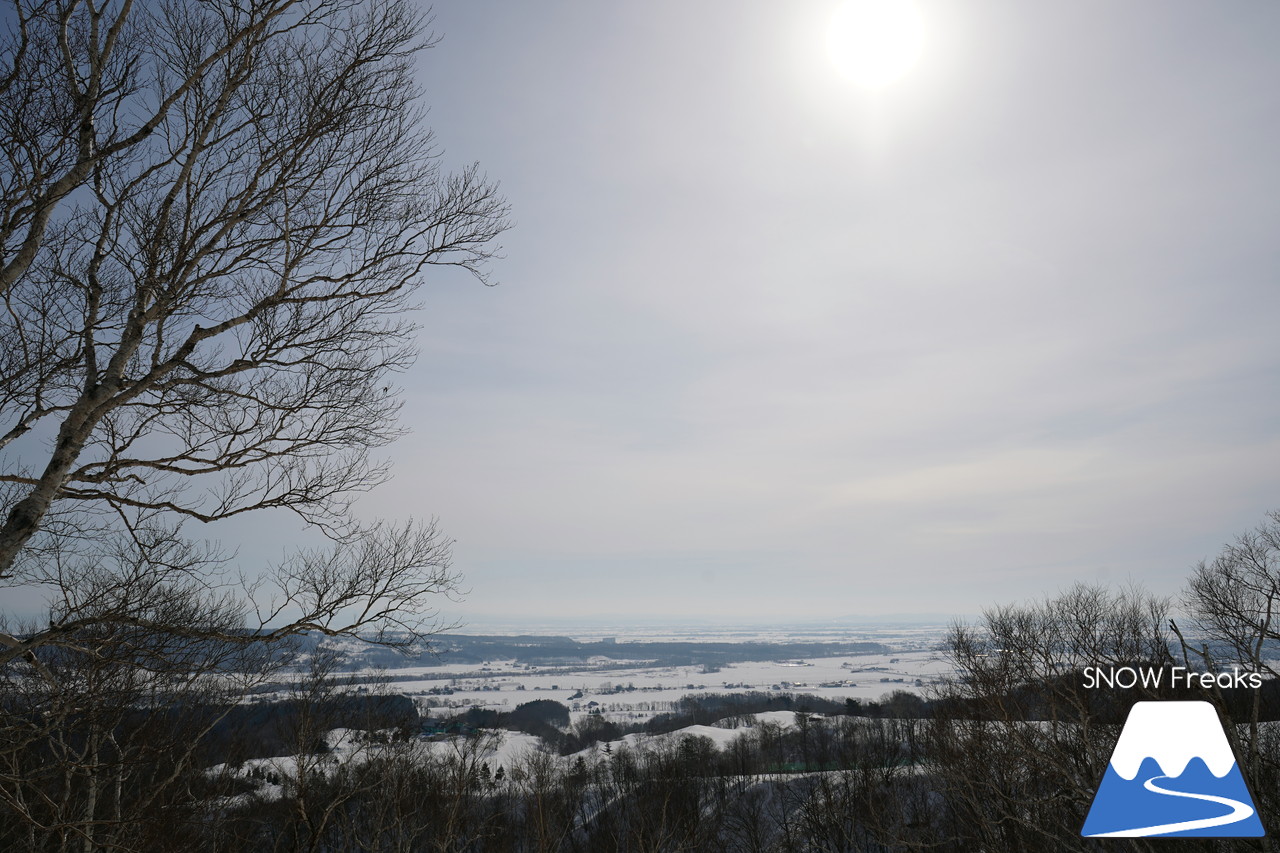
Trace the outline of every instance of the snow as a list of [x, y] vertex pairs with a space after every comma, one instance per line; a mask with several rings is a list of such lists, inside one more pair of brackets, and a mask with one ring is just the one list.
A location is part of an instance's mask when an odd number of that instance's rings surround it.
[[472, 707], [512, 710], [517, 705], [537, 699], [551, 699], [570, 706], [575, 720], [595, 709], [616, 723], [634, 723], [670, 710], [682, 696], [697, 693], [779, 692], [809, 694], [843, 703], [845, 699], [877, 700], [896, 690], [920, 694], [954, 671], [942, 654], [924, 649], [867, 655], [845, 655], [782, 661], [753, 661], [728, 664], [715, 671], [705, 671], [702, 666], [656, 666], [643, 660], [594, 670], [589, 667], [541, 669], [507, 661], [491, 661], [481, 665], [402, 669], [389, 672], [397, 679], [376, 689], [419, 697], [421, 710], [430, 702], [444, 708], [439, 714]]
[[[688, 736], [706, 737], [713, 741], [718, 749], [723, 749], [758, 725], [768, 723], [784, 728], [796, 727], [796, 715], [794, 711], [779, 710], [747, 715], [742, 718], [745, 722], [737, 727], [714, 725], [691, 725], [667, 733], [655, 734], [632, 733], [607, 744], [612, 751], [624, 746], [629, 749], [641, 749], [672, 741], [678, 742]], [[606, 747], [604, 743], [594, 745], [574, 754], [569, 758], [594, 755]], [[821, 715], [813, 714], [810, 718], [821, 719]]]
[[432, 751], [457, 753], [461, 754], [473, 747], [477, 749], [476, 759], [488, 763], [493, 773], [500, 767], [510, 768], [524, 762], [530, 753], [543, 750], [543, 743], [538, 737], [524, 733], [501, 730], [486, 730], [478, 740], [468, 741], [464, 738], [453, 738], [427, 743], [426, 747]]

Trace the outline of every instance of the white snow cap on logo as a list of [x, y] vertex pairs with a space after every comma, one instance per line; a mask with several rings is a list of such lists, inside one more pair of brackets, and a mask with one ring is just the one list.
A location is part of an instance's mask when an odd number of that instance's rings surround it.
[[1221, 778], [1230, 771], [1236, 761], [1213, 706], [1203, 701], [1138, 702], [1132, 708], [1110, 762], [1116, 773], [1127, 780], [1135, 779], [1144, 758], [1153, 758], [1166, 776], [1180, 776], [1193, 756], [1201, 758], [1215, 777]]

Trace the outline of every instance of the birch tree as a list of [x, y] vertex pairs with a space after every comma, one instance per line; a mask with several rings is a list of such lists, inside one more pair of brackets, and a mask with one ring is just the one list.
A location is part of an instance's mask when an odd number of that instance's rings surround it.
[[[433, 267], [456, 266], [484, 282], [507, 221], [507, 204], [477, 166], [447, 171], [424, 115], [415, 58], [434, 43], [424, 13], [407, 0], [10, 0], [0, 26], [0, 589], [43, 588], [50, 610], [39, 622], [0, 621], [0, 835], [22, 849], [131, 849], [156, 844], [137, 835], [144, 810], [173, 815], [171, 796], [190, 798], [192, 747], [215, 718], [187, 717], [163, 762], [147, 751], [159, 733], [138, 728], [138, 709], [152, 709], [151, 726], [170, 719], [155, 708], [224, 706], [238, 695], [225, 673], [266, 674], [279, 660], [261, 649], [304, 632], [350, 635], [387, 644], [409, 643], [432, 632], [432, 603], [457, 587], [449, 539], [431, 522], [357, 523], [351, 502], [390, 474], [377, 452], [400, 434], [395, 376], [413, 363], [417, 294]], [[196, 527], [271, 509], [291, 513], [330, 542], [240, 575]], [[153, 785], [145, 802], [123, 796], [144, 777]]]
[[[190, 527], [265, 509], [285, 510], [330, 535], [336, 549], [293, 557], [267, 575], [254, 602], [264, 623], [290, 615], [300, 628], [411, 628], [403, 617], [449, 584], [448, 543], [431, 525], [362, 528], [351, 518], [351, 501], [389, 475], [375, 451], [397, 436], [398, 393], [392, 377], [413, 360], [413, 325], [407, 314], [429, 267], [458, 266], [483, 280], [499, 234], [507, 227], [505, 202], [476, 167], [446, 172], [424, 119], [413, 59], [432, 42], [422, 13], [400, 0], [15, 0], [0, 55], [0, 584], [64, 587], [68, 552], [94, 555], [104, 539], [123, 534], [142, 558]], [[0, 660], [20, 655], [83, 617], [82, 608], [66, 607], [65, 621], [33, 636], [4, 635]], [[209, 571], [214, 563], [198, 561], [185, 574]]]

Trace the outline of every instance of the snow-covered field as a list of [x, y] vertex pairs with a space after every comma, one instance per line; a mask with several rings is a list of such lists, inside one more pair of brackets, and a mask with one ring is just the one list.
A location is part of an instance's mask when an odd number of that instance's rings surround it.
[[[791, 711], [772, 711], [747, 716], [739, 727], [695, 725], [657, 735], [634, 733], [612, 742], [596, 744], [573, 755], [550, 757], [543, 742], [533, 735], [501, 730], [487, 730], [470, 737], [450, 737], [416, 740], [391, 746], [383, 745], [362, 731], [342, 728], [329, 731], [325, 736], [327, 753], [304, 756], [287, 756], [249, 759], [233, 767], [223, 764], [208, 768], [205, 772], [214, 776], [228, 773], [253, 783], [257, 795], [269, 799], [277, 799], [299, 775], [300, 763], [306, 772], [328, 773], [349, 762], [363, 763], [389, 749], [412, 752], [421, 758], [459, 759], [464, 766], [487, 766], [490, 772], [527, 766], [533, 753], [542, 753], [562, 767], [581, 756], [595, 760], [622, 747], [643, 749], [666, 742], [676, 742], [687, 736], [707, 737], [721, 750], [756, 726], [767, 722], [786, 730], [796, 725], [796, 714]], [[227, 802], [243, 799], [242, 794]]]
[[657, 667], [641, 662], [623, 668], [543, 671], [510, 661], [492, 661], [482, 665], [420, 668], [423, 680], [411, 680], [415, 669], [393, 671], [396, 680], [373, 689], [413, 696], [423, 710], [434, 708], [435, 714], [476, 706], [506, 711], [533, 699], [551, 699], [568, 705], [576, 716], [595, 712], [619, 722], [633, 722], [667, 711], [684, 695], [699, 693], [741, 693], [754, 691], [809, 694], [840, 702], [848, 698], [874, 701], [898, 689], [920, 694], [952, 669], [942, 654], [928, 650], [880, 654], [733, 663], [715, 669], [696, 665]]
[[[623, 725], [642, 722], [657, 714], [673, 711], [681, 698], [690, 694], [759, 692], [813, 695], [842, 704], [846, 699], [879, 700], [898, 690], [922, 695], [953, 670], [944, 656], [937, 650], [938, 632], [915, 631], [903, 636], [873, 638], [899, 651], [737, 662], [718, 665], [661, 666], [645, 660], [592, 659], [577, 665], [542, 666], [509, 660], [410, 667], [351, 673], [354, 683], [345, 689], [363, 693], [401, 694], [410, 697], [424, 714], [443, 716], [476, 707], [510, 712], [523, 703], [545, 698], [570, 707], [572, 723], [592, 713]], [[210, 773], [228, 772], [252, 782], [261, 796], [277, 797], [297, 774], [299, 759], [321, 773], [349, 762], [359, 763], [388, 749], [419, 751], [423, 757], [454, 758], [512, 772], [540, 752], [547, 761], [546, 747], [538, 737], [518, 732], [486, 730], [467, 737], [420, 736], [407, 743], [384, 745], [385, 738], [345, 728], [327, 733], [328, 752], [318, 755], [250, 759], [234, 768], [212, 767]], [[650, 745], [690, 735], [708, 737], [721, 749], [748, 730], [721, 725], [692, 725], [668, 734], [630, 734], [609, 744], [599, 743], [579, 754]], [[795, 712], [779, 710], [750, 716], [748, 726], [767, 721], [787, 728], [796, 724]], [[779, 642], [802, 640], [790, 634], [769, 638]], [[761, 640], [761, 634], [742, 635], [741, 642]], [[721, 643], [732, 640], [722, 634], [710, 639]], [[555, 757], [556, 762], [573, 761], [577, 756]], [[849, 637], [818, 638], [848, 642]], [[686, 634], [681, 641], [698, 642]]]

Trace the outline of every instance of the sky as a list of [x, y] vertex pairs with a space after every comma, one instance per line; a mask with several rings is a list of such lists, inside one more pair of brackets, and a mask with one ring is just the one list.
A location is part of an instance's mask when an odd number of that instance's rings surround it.
[[1194, 565], [1280, 507], [1280, 344], [1274, 329], [1280, 306], [1280, 52], [1280, 5], [1268, 2], [919, 0], [924, 39], [917, 64], [896, 82], [873, 90], [843, 76], [826, 43], [837, 0], [654, 0], [632, 3], [441, 0], [433, 6], [440, 43], [421, 57], [420, 77], [444, 162], [455, 169], [477, 160], [510, 200], [513, 222], [489, 287], [447, 269], [430, 273], [422, 297], [419, 362], [401, 378], [409, 436], [389, 448], [395, 479], [359, 502], [363, 516], [439, 516], [470, 593], [444, 614], [477, 626], [501, 619], [803, 621], [892, 613], [974, 614], [989, 606], [1047, 596], [1078, 581], [1133, 584], [1175, 596]]

